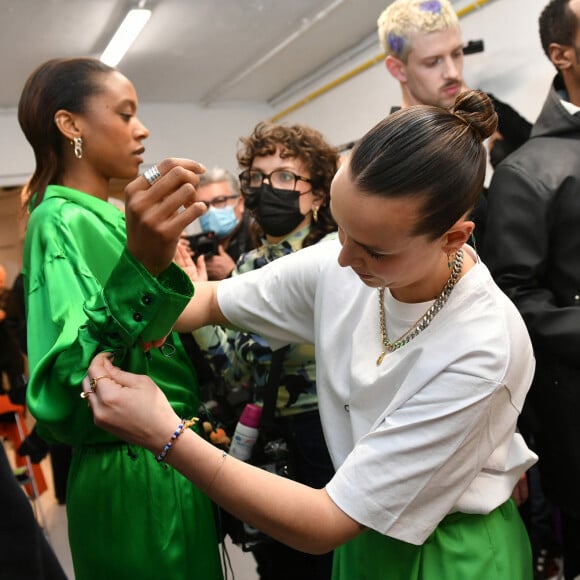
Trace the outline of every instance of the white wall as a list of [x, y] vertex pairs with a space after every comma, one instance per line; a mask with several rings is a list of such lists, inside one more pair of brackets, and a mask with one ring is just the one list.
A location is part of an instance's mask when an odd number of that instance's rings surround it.
[[[538, 16], [548, 0], [494, 0], [463, 16], [460, 20], [464, 41], [483, 39], [485, 52], [466, 56], [464, 71], [466, 82], [469, 86], [491, 92], [498, 98], [510, 104], [529, 120], [534, 121], [540, 110], [555, 71], [541, 49], [538, 30]], [[387, 73], [383, 60], [284, 117], [281, 121], [294, 121], [310, 124], [323, 132], [327, 139], [337, 145], [356, 140], [389, 113], [391, 106], [400, 104], [401, 97], [398, 83]], [[324, 77], [314, 87], [310, 87], [278, 106], [279, 112], [289, 108], [314, 91], [330, 84], [381, 53], [378, 44], [338, 70]]]
[[[144, 157], [146, 166], [168, 156], [196, 158], [209, 167], [217, 165], [236, 170], [235, 152], [238, 137], [249, 133], [258, 121], [272, 114], [272, 108], [265, 104], [257, 104], [226, 108], [204, 108], [178, 104], [169, 106], [158, 104], [141, 104], [138, 113], [141, 120], [150, 130], [151, 135], [144, 143], [146, 150]], [[22, 184], [34, 169], [34, 161], [32, 150], [22, 134], [17, 122], [16, 111], [1, 111], [0, 116], [0, 186], [9, 186]]]
[[[466, 56], [465, 74], [468, 85], [492, 92], [517, 109], [531, 121], [535, 120], [547, 92], [554, 71], [540, 48], [537, 17], [547, 0], [493, 0], [461, 18], [464, 40], [484, 39], [484, 53]], [[163, 105], [142, 103], [139, 115], [151, 131], [151, 136], [146, 143], [145, 164], [151, 164], [166, 156], [194, 157], [209, 166], [221, 165], [237, 172], [235, 153], [238, 138], [249, 133], [258, 120], [266, 119], [296, 103], [303, 97], [324, 86], [380, 53], [378, 39], [375, 46], [286, 101], [277, 104], [275, 109], [266, 104], [247, 104], [242, 107], [201, 108], [187, 105]], [[389, 112], [391, 106], [400, 103], [399, 86], [387, 72], [383, 63], [379, 63], [280, 119], [310, 124], [320, 130], [330, 142], [337, 145], [357, 139]], [[19, 128], [15, 111], [0, 111], [0, 186], [21, 184], [33, 169], [33, 155]]]

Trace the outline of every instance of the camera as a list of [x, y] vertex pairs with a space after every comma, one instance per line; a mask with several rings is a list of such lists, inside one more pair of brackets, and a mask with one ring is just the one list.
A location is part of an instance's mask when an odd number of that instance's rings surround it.
[[191, 250], [195, 253], [195, 256], [203, 255], [207, 260], [213, 256], [218, 254], [218, 241], [214, 231], [207, 232], [191, 236], [187, 236], [187, 239], [190, 245]]
[[[293, 454], [285, 438], [274, 435], [270, 437], [260, 432], [260, 436], [266, 439], [259, 438], [253, 453], [250, 463], [271, 473], [291, 479], [296, 479], [296, 471]], [[221, 510], [221, 518], [222, 532], [229, 535], [233, 543], [237, 545], [245, 552], [250, 552], [258, 547], [273, 542], [272, 538], [246, 522], [240, 520], [228, 512]]]

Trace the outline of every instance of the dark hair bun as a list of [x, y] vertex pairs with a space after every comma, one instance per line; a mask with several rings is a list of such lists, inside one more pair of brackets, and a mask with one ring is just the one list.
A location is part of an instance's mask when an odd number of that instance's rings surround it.
[[491, 100], [484, 92], [477, 90], [468, 90], [457, 96], [452, 112], [462, 119], [466, 123], [477, 133], [482, 141], [491, 136], [497, 128], [498, 118]]

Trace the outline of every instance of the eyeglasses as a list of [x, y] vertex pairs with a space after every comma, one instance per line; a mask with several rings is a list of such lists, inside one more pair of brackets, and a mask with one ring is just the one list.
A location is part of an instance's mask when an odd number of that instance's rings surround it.
[[232, 195], [228, 196], [219, 196], [210, 201], [203, 201], [209, 207], [213, 207], [221, 209], [227, 206], [230, 200], [238, 199], [241, 196], [237, 195]]
[[312, 180], [298, 175], [288, 170], [282, 169], [277, 169], [268, 174], [264, 174], [260, 171], [256, 170], [245, 170], [239, 174], [240, 185], [243, 194], [252, 194], [261, 187], [266, 178], [274, 189], [282, 189], [295, 191], [299, 181], [303, 181], [312, 184]]

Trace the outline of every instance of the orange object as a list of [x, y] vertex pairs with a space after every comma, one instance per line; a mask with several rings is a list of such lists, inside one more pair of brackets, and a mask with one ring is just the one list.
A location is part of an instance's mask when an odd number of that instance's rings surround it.
[[223, 444], [227, 444], [231, 441], [223, 428], [217, 428], [210, 432], [210, 440], [213, 444], [218, 445]]
[[[14, 421], [0, 421], [0, 436], [9, 440], [12, 444], [14, 450], [17, 450], [24, 439], [28, 436], [29, 432], [25, 418], [25, 407], [20, 405], [13, 405], [7, 395], [0, 395], [0, 415], [14, 415]], [[25, 484], [24, 487], [29, 497], [35, 499], [47, 490], [47, 484], [40, 464], [32, 464], [27, 456], [23, 457], [15, 453], [15, 459], [16, 467], [25, 467], [29, 475], [30, 483]]]

